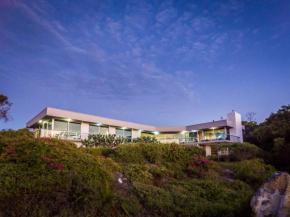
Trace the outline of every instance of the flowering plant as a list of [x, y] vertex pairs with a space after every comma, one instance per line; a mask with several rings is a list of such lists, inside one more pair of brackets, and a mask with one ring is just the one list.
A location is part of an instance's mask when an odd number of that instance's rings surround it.
[[186, 171], [188, 175], [195, 175], [202, 176], [204, 172], [208, 171], [209, 167], [209, 166], [212, 162], [207, 158], [201, 155], [200, 155], [197, 157], [193, 158], [193, 161], [189, 162], [187, 162], [187, 167]]

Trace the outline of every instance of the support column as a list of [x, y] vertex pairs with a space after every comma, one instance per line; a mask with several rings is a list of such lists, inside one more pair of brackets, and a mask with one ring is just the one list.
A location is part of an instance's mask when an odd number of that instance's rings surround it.
[[81, 139], [87, 139], [88, 138], [89, 130], [89, 123], [81, 123]]
[[209, 145], [205, 146], [206, 156], [211, 156], [211, 146], [207, 146]]

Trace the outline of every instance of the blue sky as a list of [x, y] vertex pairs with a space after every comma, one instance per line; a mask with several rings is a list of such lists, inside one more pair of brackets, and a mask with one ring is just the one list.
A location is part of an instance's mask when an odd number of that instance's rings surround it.
[[260, 0], [237, 1], [233, 0], [215, 1], [101, 1], [93, 0], [71, 1], [38, 0], [30, 1], [20, 1], [0, 0], [0, 92], [8, 96], [13, 105], [11, 112], [14, 120], [7, 123], [0, 123], [0, 128], [22, 128], [34, 116], [47, 106], [152, 125], [183, 125], [216, 120], [234, 110], [244, 115], [247, 111], [256, 111], [259, 123], [282, 106], [290, 103], [290, 2], [281, 0]]

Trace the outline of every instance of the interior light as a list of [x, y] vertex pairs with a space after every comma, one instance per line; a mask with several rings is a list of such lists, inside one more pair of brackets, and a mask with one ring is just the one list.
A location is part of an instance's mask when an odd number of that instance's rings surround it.
[[99, 126], [103, 125], [100, 123], [95, 124], [98, 126]]
[[71, 121], [71, 118], [68, 118], [68, 121]]
[[39, 120], [39, 123], [42, 123], [42, 120]]
[[154, 133], [155, 135], [159, 134], [159, 132], [155, 131]]
[[127, 127], [123, 127], [120, 129], [124, 129], [122, 130], [127, 129]]

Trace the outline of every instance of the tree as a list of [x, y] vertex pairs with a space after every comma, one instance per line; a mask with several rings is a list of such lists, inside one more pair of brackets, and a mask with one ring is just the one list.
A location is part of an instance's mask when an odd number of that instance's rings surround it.
[[282, 138], [284, 139], [286, 144], [290, 144], [290, 103], [289, 105], [285, 105], [280, 108], [277, 112], [278, 113], [273, 113], [267, 118], [265, 122], [261, 123], [258, 128], [254, 131], [254, 137], [258, 140], [261, 145], [261, 148], [266, 149], [264, 150], [270, 151], [274, 146], [274, 140], [277, 138]]
[[256, 117], [254, 117], [258, 114], [255, 112], [248, 112], [245, 114], [245, 118], [246, 117], [248, 122], [255, 122], [256, 121]]
[[9, 114], [9, 110], [10, 110], [13, 103], [12, 103], [8, 101], [8, 97], [2, 94], [0, 94], [0, 121], [3, 120], [5, 121], [3, 122], [6, 122], [12, 118], [13, 117]]

